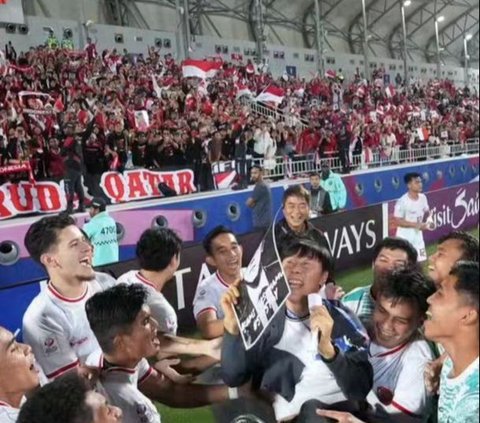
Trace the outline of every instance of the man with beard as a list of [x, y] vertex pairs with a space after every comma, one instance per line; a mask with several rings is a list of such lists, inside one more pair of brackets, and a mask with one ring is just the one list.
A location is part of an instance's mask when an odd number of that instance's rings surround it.
[[49, 379], [53, 379], [81, 365], [89, 354], [99, 347], [90, 327], [85, 312], [85, 302], [97, 292], [102, 291], [116, 282], [106, 274], [95, 273], [92, 267], [93, 253], [92, 246], [85, 233], [78, 228], [72, 218], [64, 214], [45, 217], [32, 224], [25, 237], [25, 245], [31, 257], [45, 268], [49, 278], [46, 287], [35, 297], [25, 312], [23, 319], [23, 332], [25, 342], [31, 346], [36, 358]]
[[356, 288], [344, 296], [342, 300], [343, 304], [353, 311], [365, 326], [370, 322], [375, 306], [375, 302], [383, 280], [381, 276], [396, 269], [407, 268], [411, 268], [415, 266], [417, 262], [417, 253], [414, 247], [408, 241], [398, 238], [387, 237], [378, 244], [375, 249], [372, 267], [373, 271], [373, 284]]

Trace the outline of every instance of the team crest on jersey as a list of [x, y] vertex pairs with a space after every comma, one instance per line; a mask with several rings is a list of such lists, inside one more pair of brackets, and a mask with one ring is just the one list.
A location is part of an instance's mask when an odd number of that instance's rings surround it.
[[394, 396], [394, 394], [390, 389], [381, 386], [377, 388], [377, 396], [380, 402], [384, 405], [388, 406], [392, 404]]
[[47, 356], [58, 351], [58, 343], [55, 337], [51, 336], [49, 336], [43, 341], [44, 352]]
[[136, 404], [136, 410], [139, 420], [139, 422], [144, 423], [148, 423], [151, 421], [152, 415], [151, 411], [149, 409], [145, 404], [138, 402]]

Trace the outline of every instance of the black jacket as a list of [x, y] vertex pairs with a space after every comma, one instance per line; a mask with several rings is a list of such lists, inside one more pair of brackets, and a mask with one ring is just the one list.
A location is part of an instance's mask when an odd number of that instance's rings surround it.
[[[274, 348], [281, 338], [283, 333], [286, 319], [285, 312], [285, 306], [277, 314], [271, 324], [256, 345], [251, 350], [246, 351], [240, 336], [233, 336], [226, 332], [223, 339], [221, 363], [223, 380], [229, 387], [237, 387], [243, 385], [252, 378], [254, 388], [280, 395], [288, 401], [292, 400], [295, 394], [295, 386], [299, 382], [305, 366], [297, 357], [287, 352]], [[337, 301], [325, 301], [324, 304], [328, 309], [334, 321], [332, 340], [337, 351], [336, 357], [330, 362], [325, 361], [326, 365], [333, 374], [342, 392], [349, 401], [361, 401], [365, 399], [373, 385], [373, 370], [368, 359], [368, 353], [366, 349], [367, 341], [363, 327], [352, 313]], [[322, 398], [311, 398], [321, 400]]]

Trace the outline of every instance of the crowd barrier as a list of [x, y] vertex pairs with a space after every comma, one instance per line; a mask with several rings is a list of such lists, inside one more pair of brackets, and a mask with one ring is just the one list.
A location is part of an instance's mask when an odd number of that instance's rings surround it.
[[[335, 259], [337, 269], [342, 271], [367, 266], [371, 262], [375, 246], [386, 236], [394, 234], [394, 228], [391, 223], [394, 202], [389, 202], [338, 213], [313, 219], [311, 222], [325, 233]], [[427, 193], [427, 197], [430, 204], [436, 229], [425, 233], [425, 240], [430, 243], [437, 241], [440, 237], [454, 229], [465, 230], [478, 226], [480, 205], [479, 200], [478, 181]], [[178, 313], [180, 328], [184, 331], [190, 331], [195, 325], [192, 309], [192, 304], [197, 284], [214, 271], [205, 264], [205, 254], [201, 244], [196, 243], [185, 247], [182, 253], [180, 267], [173, 280], [166, 284], [164, 293]], [[0, 284], [0, 302], [3, 306], [0, 321], [1, 325], [13, 330], [20, 326], [23, 313], [30, 302], [40, 289], [40, 284], [37, 280], [18, 284], [14, 282]], [[251, 233], [238, 237], [244, 249], [244, 266], [248, 263], [261, 240], [261, 233]], [[127, 271], [138, 268], [135, 259], [100, 268], [117, 277]], [[367, 279], [364, 283], [370, 283]]]
[[[179, 196], [195, 193], [194, 174], [190, 168], [173, 171], [160, 171], [137, 168], [127, 170], [122, 173], [110, 171], [103, 173], [100, 184], [100, 188], [104, 195], [112, 204], [124, 203], [165, 197], [158, 184], [164, 184]], [[36, 182], [29, 177], [29, 180], [16, 183], [6, 183], [0, 186], [0, 221], [22, 215], [30, 215], [36, 213], [57, 213], [66, 209], [67, 203], [63, 182], [41, 181]], [[349, 166], [353, 171], [388, 166], [400, 166], [410, 163], [422, 162], [438, 158], [479, 155], [479, 139], [473, 139], [465, 144], [434, 146], [417, 149], [395, 151], [390, 159], [375, 157], [369, 162], [365, 162], [365, 154], [352, 156]], [[267, 178], [274, 180], [287, 180], [306, 176], [312, 172], [320, 172], [322, 163], [327, 162], [332, 170], [338, 172], [342, 170], [342, 164], [338, 158], [321, 159], [315, 155], [298, 156], [298, 155], [267, 159], [253, 159], [244, 161], [244, 178], [248, 178], [246, 173], [251, 165], [256, 164], [266, 168]], [[235, 161], [213, 163], [212, 168], [215, 189], [228, 189], [236, 184], [238, 167]], [[29, 171], [29, 166], [18, 165], [10, 168], [16, 171]]]

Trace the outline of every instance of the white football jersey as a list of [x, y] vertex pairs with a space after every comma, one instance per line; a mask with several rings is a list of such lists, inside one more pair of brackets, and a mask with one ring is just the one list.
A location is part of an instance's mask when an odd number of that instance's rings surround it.
[[110, 367], [105, 364], [102, 351], [96, 351], [88, 357], [86, 365], [99, 368], [101, 372], [100, 383], [100, 391], [107, 397], [111, 404], [120, 408], [123, 414], [123, 421], [126, 423], [161, 423], [160, 416], [155, 406], [150, 399], [145, 396], [138, 388], [146, 380], [157, 372], [148, 363], [147, 359], [142, 359], [138, 365], [134, 368], [114, 367]]
[[8, 404], [4, 402], [0, 401], [0, 423], [16, 423], [20, 410], [21, 409], [14, 408], [12, 407]]
[[288, 401], [277, 393], [274, 397], [273, 407], [277, 421], [287, 421], [298, 415], [304, 403], [312, 399], [318, 399], [323, 403], [328, 405], [347, 400], [342, 392], [333, 374], [325, 363], [318, 357], [316, 343], [312, 345], [312, 334], [310, 330], [310, 319], [295, 319], [286, 316], [284, 331], [281, 339], [275, 346], [275, 348], [290, 353], [299, 359], [305, 366], [300, 380], [295, 387], [295, 394], [292, 400]]
[[178, 320], [175, 310], [161, 292], [157, 291], [155, 285], [142, 276], [139, 271], [133, 270], [124, 274], [118, 279], [117, 283], [124, 283], [128, 285], [133, 284], [141, 284], [145, 286], [148, 292], [148, 296], [147, 303], [151, 309], [152, 315], [158, 323], [160, 332], [168, 334], [176, 335], [178, 327]]
[[369, 349], [369, 360], [372, 365], [374, 373], [374, 382], [372, 390], [366, 399], [373, 408], [375, 414], [381, 421], [398, 423], [415, 422], [425, 421], [425, 414], [428, 410], [428, 395], [424, 381], [424, 370], [427, 363], [433, 360], [434, 356], [427, 342], [423, 340], [417, 340], [389, 350], [372, 342]]
[[[394, 217], [406, 220], [406, 221], [414, 223], [420, 223], [424, 221], [425, 214], [429, 212], [429, 206], [427, 198], [424, 194], [419, 194], [419, 198], [416, 200], [411, 199], [407, 192], [396, 202], [394, 212]], [[417, 249], [419, 262], [424, 262], [427, 258], [425, 244], [422, 231], [412, 228], [406, 228], [398, 227], [396, 231], [396, 236], [409, 241]]]
[[220, 304], [222, 296], [228, 291], [229, 285], [224, 281], [219, 272], [215, 272], [207, 278], [201, 281], [197, 287], [193, 303], [193, 308], [195, 319], [198, 319], [199, 315], [207, 311], [213, 311], [216, 313], [217, 319], [221, 320], [224, 318], [224, 314]]
[[97, 293], [116, 285], [115, 279], [106, 274], [96, 273], [96, 280], [87, 283], [84, 293], [79, 297], [74, 299], [63, 297], [49, 281], [33, 300], [25, 312], [23, 319], [23, 332], [24, 342], [31, 346], [35, 357], [48, 379], [53, 379], [83, 363], [88, 355], [100, 347], [90, 327], [85, 310], [86, 301]]

